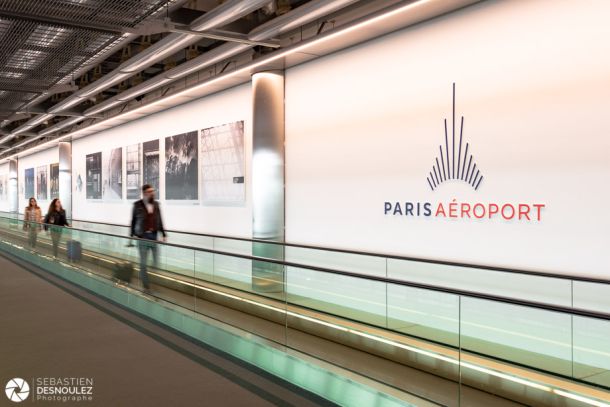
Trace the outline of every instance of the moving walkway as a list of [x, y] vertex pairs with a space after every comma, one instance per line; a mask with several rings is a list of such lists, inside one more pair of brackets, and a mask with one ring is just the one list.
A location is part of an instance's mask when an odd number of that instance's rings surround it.
[[[154, 292], [141, 296], [137, 279], [128, 284], [112, 279], [114, 264], [127, 260], [138, 265], [137, 240], [127, 238], [117, 226], [73, 221], [73, 228], [64, 230], [64, 241], [77, 240], [83, 245], [83, 259], [76, 263], [50, 258], [50, 240], [42, 233], [37, 248], [29, 249], [21, 220], [2, 216], [0, 220], [0, 250], [33, 263], [53, 273], [78, 273], [78, 282], [87, 285], [91, 279], [112, 283], [113, 293], [105, 292], [114, 300], [129, 292], [147, 301], [168, 304], [191, 318], [201, 318], [221, 324], [223, 328], [291, 355], [386, 396], [385, 400], [415, 405], [588, 405], [601, 406], [610, 404], [610, 326], [608, 282], [431, 262], [295, 245], [281, 245], [283, 258], [263, 257], [256, 253], [279, 253], [259, 248], [276, 243], [212, 236], [171, 233], [172, 244], [158, 243], [160, 258], [158, 264], [149, 270]], [[175, 327], [176, 322], [159, 316], [160, 321]], [[351, 405], [339, 396], [333, 402]]]

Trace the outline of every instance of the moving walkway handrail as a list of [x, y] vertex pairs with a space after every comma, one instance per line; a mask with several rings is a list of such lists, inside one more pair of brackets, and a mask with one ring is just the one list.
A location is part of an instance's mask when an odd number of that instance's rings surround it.
[[[604, 284], [610, 284], [610, 279], [604, 279], [582, 276], [577, 276], [547, 272], [541, 272], [530, 270], [525, 270], [491, 266], [476, 264], [430, 259], [371, 252], [366, 252], [348, 249], [334, 248], [268, 240], [256, 239], [240, 237], [183, 231], [169, 230], [168, 228], [167, 233], [175, 233], [187, 235], [200, 236], [215, 238], [277, 245], [330, 252], [376, 257], [426, 263], [486, 270], [493, 271], [561, 279]], [[128, 228], [128, 225], [124, 225], [94, 221], [90, 221], [75, 219], [70, 219], [72, 221]]]
[[[486, 294], [470, 291], [403, 280], [399, 280], [380, 276], [368, 275], [333, 269], [290, 262], [274, 259], [235, 253], [226, 252], [213, 249], [195, 247], [159, 241], [155, 244], [157, 244], [189, 250], [198, 251], [255, 261], [277, 264], [287, 267], [292, 267], [368, 280], [410, 287], [456, 295], [522, 306], [567, 314], [606, 320], [610, 320], [610, 314], [606, 313], [566, 307], [538, 302], [522, 300], [508, 297]], [[94, 231], [70, 227], [61, 228], [126, 240], [144, 241], [150, 244], [150, 240], [141, 239], [137, 237], [128, 237], [104, 232]], [[29, 224], [37, 224], [41, 226], [59, 227], [42, 223], [28, 221]], [[3, 217], [17, 222], [26, 223], [22, 220]]]
[[[277, 241], [228, 236], [194, 232], [171, 230], [167, 229], [167, 233], [174, 233], [188, 235], [209, 237], [214, 238], [276, 245], [299, 248], [323, 251], [383, 258], [451, 266], [502, 272], [568, 280], [604, 284], [610, 284], [610, 279], [605, 279], [582, 276], [569, 275], [556, 273], [517, 269], [476, 264], [413, 257], [371, 252], [366, 252], [348, 249], [333, 248]], [[119, 227], [126, 228], [130, 226], [125, 225], [94, 221], [81, 220], [71, 218], [70, 221]], [[4, 218], [10, 218], [5, 216], [0, 216]]]

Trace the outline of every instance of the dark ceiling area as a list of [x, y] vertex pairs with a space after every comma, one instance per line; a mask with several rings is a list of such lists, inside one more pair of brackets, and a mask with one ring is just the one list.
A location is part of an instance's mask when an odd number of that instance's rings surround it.
[[111, 48], [125, 35], [119, 27], [133, 28], [169, 4], [172, 0], [46, 0], [42, 1], [0, 0], [0, 119], [5, 119], [16, 112], [35, 97], [51, 90], [53, 86], [98, 55]]

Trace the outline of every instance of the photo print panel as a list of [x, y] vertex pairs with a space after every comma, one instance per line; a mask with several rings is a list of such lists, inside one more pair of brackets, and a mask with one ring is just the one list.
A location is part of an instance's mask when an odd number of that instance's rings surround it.
[[0, 200], [5, 202], [8, 198], [8, 174], [3, 174], [1, 175], [0, 176]]
[[201, 130], [201, 157], [202, 196], [204, 204], [227, 206], [243, 205], [245, 201], [245, 163], [244, 140], [244, 121], [239, 121]]
[[40, 166], [36, 168], [36, 198], [40, 201], [44, 201], [48, 199], [48, 172], [47, 166]]
[[24, 172], [25, 183], [24, 188], [24, 196], [26, 200], [30, 198], [30, 197], [34, 197], [35, 190], [34, 185], [35, 183], [34, 168], [27, 168]]
[[158, 196], [160, 196], [159, 187], [160, 166], [159, 145], [159, 140], [152, 140], [142, 144], [142, 155], [143, 159], [142, 163], [143, 171], [143, 184], [150, 184], [157, 192]]
[[122, 172], [123, 165], [122, 148], [115, 148], [104, 154], [102, 156], [103, 161], [102, 168], [103, 179], [102, 194], [103, 199], [110, 201], [122, 200], [123, 196], [122, 188], [123, 184], [122, 178], [123, 176], [123, 170]]
[[102, 198], [102, 152], [97, 152], [86, 156], [86, 199], [93, 199], [97, 200]]
[[50, 165], [50, 199], [54, 199], [59, 198], [59, 163], [55, 163]]
[[194, 131], [165, 138], [165, 196], [167, 200], [180, 200], [189, 201], [198, 200], [198, 132]]
[[127, 199], [139, 199], [141, 195], [140, 191], [141, 187], [142, 170], [141, 172], [142, 163], [141, 156], [142, 144], [136, 144], [126, 147], [126, 195]]

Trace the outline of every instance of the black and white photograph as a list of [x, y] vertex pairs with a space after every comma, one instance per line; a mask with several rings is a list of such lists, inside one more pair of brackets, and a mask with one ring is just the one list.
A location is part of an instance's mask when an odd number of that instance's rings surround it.
[[0, 176], [0, 200], [2, 201], [6, 201], [8, 197], [8, 174], [3, 174], [1, 175]]
[[24, 174], [25, 182], [24, 191], [24, 195], [28, 200], [30, 197], [34, 197], [35, 189], [35, 183], [34, 168], [26, 168]]
[[76, 180], [75, 188], [76, 192], [77, 192], [81, 193], [83, 188], [83, 183], [82, 178], [80, 174], [78, 174]]
[[102, 156], [101, 152], [86, 155], [86, 199], [102, 199], [102, 171], [101, 173]]
[[50, 199], [59, 198], [59, 163], [55, 163], [50, 165], [50, 174], [49, 178], [50, 186]]
[[201, 130], [201, 157], [202, 199], [205, 204], [231, 206], [245, 203], [245, 163], [244, 140], [244, 121], [238, 121]]
[[45, 166], [40, 166], [36, 168], [36, 196], [37, 200], [42, 201], [47, 200], [48, 195], [48, 168], [45, 164]]
[[123, 175], [122, 166], [122, 148], [115, 148], [102, 155], [103, 161], [103, 165], [102, 169], [103, 175], [103, 200], [122, 200], [123, 196], [122, 190], [123, 183], [122, 179]]
[[160, 158], [159, 155], [159, 140], [151, 140], [142, 144], [143, 156], [143, 184], [149, 184], [157, 191], [159, 191]]
[[142, 144], [135, 144], [126, 147], [126, 199], [139, 199], [140, 195], [141, 181], [141, 152]]
[[167, 200], [198, 200], [198, 132], [194, 131], [165, 138], [165, 188]]

